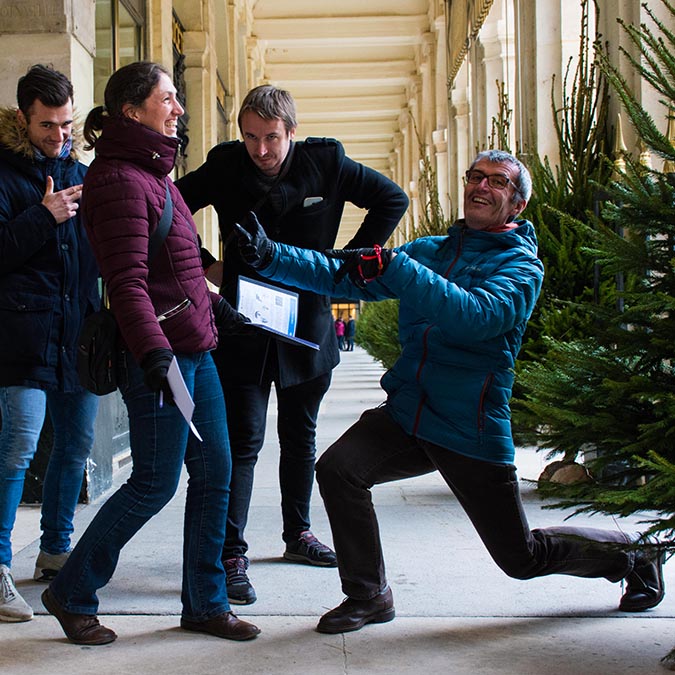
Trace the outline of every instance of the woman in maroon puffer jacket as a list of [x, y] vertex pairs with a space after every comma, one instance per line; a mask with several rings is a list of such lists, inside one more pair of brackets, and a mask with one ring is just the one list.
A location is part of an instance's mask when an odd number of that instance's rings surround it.
[[[110, 79], [105, 90], [105, 108], [92, 109], [85, 124], [85, 137], [97, 154], [88, 172], [82, 201], [87, 230], [125, 344], [120, 389], [128, 411], [133, 468], [129, 480], [104, 504], [79, 541], [62, 570], [43, 595], [43, 604], [59, 621], [69, 639], [78, 644], [97, 645], [112, 642], [117, 635], [97, 621], [97, 590], [106, 584], [114, 572], [122, 546], [175, 494], [184, 462], [189, 473], [184, 526], [184, 548], [181, 627], [234, 640], [246, 640], [256, 636], [260, 629], [238, 618], [230, 611], [221, 556], [229, 494], [230, 452], [222, 391], [210, 352], [217, 344], [217, 331], [245, 330], [246, 320], [219, 296], [208, 291], [203, 273], [196, 230], [189, 211], [168, 177], [177, 153], [176, 123], [183, 111], [167, 71], [157, 64], [141, 62], [122, 67]], [[166, 375], [175, 358], [195, 405], [192, 421], [204, 440], [198, 440], [173, 402]], [[167, 180], [173, 203], [173, 219], [166, 241], [148, 265], [148, 243], [163, 211]]]

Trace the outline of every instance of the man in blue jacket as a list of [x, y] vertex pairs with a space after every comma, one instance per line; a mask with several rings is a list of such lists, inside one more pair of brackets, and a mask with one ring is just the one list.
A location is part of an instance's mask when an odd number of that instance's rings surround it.
[[[224, 251], [224, 264], [205, 254], [207, 278], [220, 286], [220, 294], [236, 307], [238, 275], [259, 278], [239, 257], [236, 244], [231, 245], [234, 224], [252, 210], [259, 214], [270, 239], [316, 250], [333, 247], [346, 201], [366, 210], [364, 220], [348, 246], [356, 247], [385, 243], [408, 207], [407, 196], [395, 183], [375, 171], [348, 158], [340, 142], [320, 137], [294, 141], [297, 125], [294, 101], [288, 92], [267, 84], [249, 91], [237, 115], [243, 141], [221, 143], [210, 151], [203, 165], [176, 182], [192, 213], [211, 204], [217, 212]], [[321, 401], [329, 386], [332, 369], [340, 362], [329, 295], [305, 291], [299, 294], [297, 336], [318, 344], [319, 350], [291, 345], [263, 336], [222, 336], [214, 356], [224, 391], [232, 455], [232, 479], [223, 559], [227, 573], [228, 597], [232, 604], [250, 604], [257, 599], [248, 575], [248, 544], [244, 537], [257, 458], [264, 441], [267, 410], [272, 381], [276, 389], [280, 454], [279, 468], [285, 560], [333, 568], [336, 564], [335, 553], [310, 532], [310, 501], [314, 477], [316, 422]]]
[[26, 471], [36, 451], [47, 410], [53, 426], [53, 446], [44, 480], [40, 548], [34, 578], [43, 582], [52, 579], [68, 557], [73, 516], [80, 493], [86, 460], [93, 444], [97, 397], [80, 388], [76, 368], [77, 339], [84, 316], [98, 307], [97, 268], [77, 213], [85, 166], [77, 160], [73, 144], [73, 87], [66, 76], [50, 67], [35, 65], [19, 80], [17, 88], [18, 108], [0, 109], [0, 415], [0, 621], [18, 622], [32, 619], [33, 611], [17, 591], [10, 573], [12, 555], [10, 539], [22, 493]]
[[361, 300], [400, 299], [399, 334], [403, 354], [381, 380], [388, 397], [384, 406], [367, 411], [317, 461], [317, 478], [330, 520], [346, 601], [320, 618], [317, 631], [337, 634], [395, 618], [392, 592], [387, 583], [376, 515], [369, 490], [374, 485], [438, 470], [464, 508], [496, 563], [510, 576], [523, 580], [554, 573], [627, 582], [619, 607], [622, 611], [642, 611], [658, 605], [664, 595], [661, 554], [657, 549], [632, 547], [634, 538], [619, 531], [566, 527], [530, 530], [522, 507], [515, 468], [509, 406], [516, 357], [544, 275], [532, 223], [517, 218], [526, 205], [532, 190], [529, 172], [516, 157], [501, 151], [480, 152], [465, 175], [464, 218], [451, 227], [446, 237], [424, 237], [392, 250], [375, 248], [322, 254], [269, 242], [253, 216], [238, 231], [241, 255], [265, 277], [304, 288]]

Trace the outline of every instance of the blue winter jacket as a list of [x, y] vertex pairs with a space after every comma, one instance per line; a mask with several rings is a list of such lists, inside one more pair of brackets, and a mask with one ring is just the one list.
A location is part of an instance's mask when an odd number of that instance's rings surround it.
[[75, 159], [75, 153], [64, 159], [37, 159], [24, 130], [16, 123], [16, 110], [2, 109], [0, 113], [0, 386], [23, 386], [68, 392], [81, 390], [76, 369], [77, 340], [84, 316], [99, 307], [97, 266], [78, 216], [58, 225], [49, 210], [41, 204], [48, 174], [54, 179], [54, 192], [82, 182], [87, 167]]
[[497, 463], [513, 463], [514, 455], [509, 404], [514, 378], [514, 366], [528, 319], [534, 308], [543, 281], [543, 265], [537, 257], [537, 241], [532, 223], [521, 219], [515, 229], [500, 233], [471, 230], [461, 220], [449, 229], [448, 236], [427, 237], [402, 245], [381, 277], [360, 290], [347, 279], [334, 285], [333, 275], [341, 263], [316, 252], [275, 243], [273, 263], [259, 273], [277, 281], [331, 295], [366, 300], [400, 298], [399, 333], [403, 354], [380, 381], [387, 394], [386, 409], [405, 431], [411, 435], [474, 458]]

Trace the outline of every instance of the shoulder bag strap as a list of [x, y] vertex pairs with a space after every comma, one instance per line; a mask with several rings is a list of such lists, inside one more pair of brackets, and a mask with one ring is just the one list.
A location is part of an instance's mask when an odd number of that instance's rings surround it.
[[[167, 237], [172, 222], [173, 214], [173, 204], [169, 189], [168, 179], [166, 179], [166, 198], [165, 203], [161, 217], [156, 229], [150, 237], [148, 251], [148, 265], [155, 256]], [[101, 300], [102, 306], [109, 307], [109, 300], [106, 283], [101, 280]]]
[[148, 249], [148, 266], [163, 244], [168, 234], [173, 218], [173, 205], [169, 189], [168, 177], [165, 184], [166, 186], [166, 198], [164, 208], [158, 224], [150, 239]]

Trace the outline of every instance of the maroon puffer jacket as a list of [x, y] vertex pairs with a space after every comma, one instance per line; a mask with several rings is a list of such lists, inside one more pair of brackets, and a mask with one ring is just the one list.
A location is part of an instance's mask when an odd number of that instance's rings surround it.
[[[214, 349], [218, 342], [213, 310], [220, 297], [208, 290], [202, 268], [196, 230], [189, 210], [168, 175], [173, 168], [178, 146], [178, 139], [165, 136], [130, 119], [108, 119], [96, 144], [96, 157], [86, 174], [82, 200], [83, 215], [88, 235], [109, 294], [111, 306], [125, 341], [138, 363], [153, 349], [169, 348], [178, 353], [194, 353]], [[173, 220], [166, 240], [148, 268], [148, 242], [159, 221], [165, 201], [167, 179], [173, 202]], [[182, 304], [188, 306], [160, 323], [157, 317]]]

